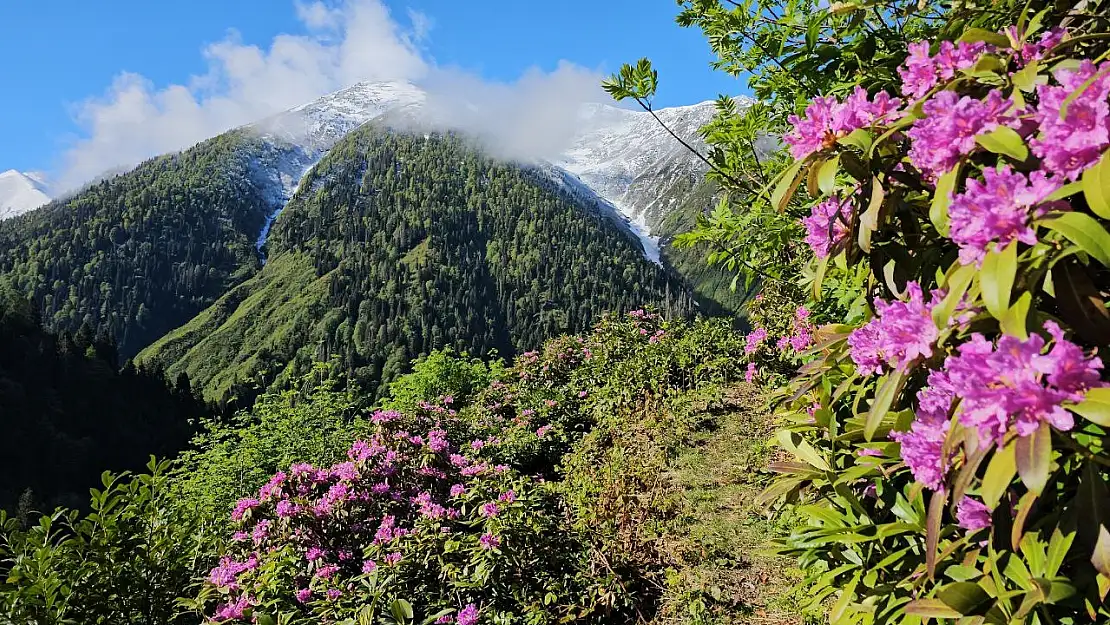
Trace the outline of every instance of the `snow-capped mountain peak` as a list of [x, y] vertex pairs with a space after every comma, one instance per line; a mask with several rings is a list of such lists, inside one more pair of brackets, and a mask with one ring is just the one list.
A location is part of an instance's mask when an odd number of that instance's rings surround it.
[[51, 198], [48, 193], [44, 178], [40, 175], [35, 173], [25, 173], [14, 170], [8, 170], [0, 174], [0, 220], [17, 216], [50, 202]]

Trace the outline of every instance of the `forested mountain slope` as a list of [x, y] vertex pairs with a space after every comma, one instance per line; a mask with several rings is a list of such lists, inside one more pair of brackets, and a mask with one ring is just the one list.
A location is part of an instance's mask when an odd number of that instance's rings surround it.
[[9, 278], [17, 290], [39, 305], [47, 328], [74, 332], [84, 324], [116, 340], [122, 357], [129, 357], [174, 327], [183, 324], [257, 269], [259, 259], [254, 243], [276, 200], [272, 182], [256, 175], [256, 163], [272, 156], [273, 148], [243, 132], [232, 132], [208, 141], [182, 153], [152, 159], [128, 173], [95, 184], [65, 200], [56, 201], [43, 208], [0, 223], [0, 275]]
[[266, 244], [267, 264], [258, 274], [232, 290], [189, 323], [172, 332], [139, 355], [138, 361], [166, 369], [171, 378], [185, 371], [210, 399], [225, 399], [259, 380], [264, 383], [298, 374], [317, 360], [335, 359], [373, 394], [396, 377], [412, 358], [444, 346], [481, 355], [492, 349], [506, 355], [537, 346], [553, 334], [585, 330], [602, 312], [655, 304], [678, 316], [692, 311], [693, 303], [677, 278], [645, 259], [638, 240], [618, 225], [602, 203], [588, 204], [542, 172], [500, 162], [478, 151], [466, 140], [451, 134], [404, 134], [375, 122], [344, 137], [302, 182], [299, 190], [275, 222]]
[[88, 488], [99, 486], [99, 474], [106, 470], [141, 469], [151, 453], [161, 456], [175, 453], [187, 442], [191, 432], [189, 420], [204, 417], [205, 407], [193, 396], [186, 377], [171, 389], [159, 374], [142, 372], [130, 367], [118, 373], [113, 344], [93, 336], [87, 325], [71, 336], [68, 332], [57, 336], [43, 331], [31, 306], [0, 281], [0, 427], [5, 434], [0, 440], [0, 455], [6, 464], [0, 486], [0, 509], [14, 510], [20, 505], [50, 511], [57, 505], [85, 506]]

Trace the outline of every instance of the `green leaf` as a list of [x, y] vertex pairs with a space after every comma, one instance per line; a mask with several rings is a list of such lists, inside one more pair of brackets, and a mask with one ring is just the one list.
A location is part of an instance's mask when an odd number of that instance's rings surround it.
[[1008, 49], [1010, 45], [1008, 38], [1004, 35], [994, 31], [977, 28], [969, 28], [958, 38], [957, 42], [966, 42], [970, 43], [981, 42], [985, 42], [997, 47], [1004, 49]]
[[958, 265], [943, 286], [949, 291], [940, 304], [935, 307], [932, 312], [933, 322], [940, 328], [947, 328], [956, 308], [963, 299], [977, 271], [974, 265]]
[[882, 208], [885, 197], [885, 193], [878, 179], [873, 176], [871, 186], [871, 198], [867, 209], [861, 214], [859, 219], [860, 225], [858, 237], [858, 241], [861, 249], [865, 252], [871, 252], [871, 233], [878, 229], [879, 214]]
[[996, 508], [1012, 482], [1016, 472], [1015, 446], [1013, 440], [1004, 447], [996, 451], [989, 462], [980, 487], [980, 494], [985, 504], [992, 509]]
[[827, 471], [831, 470], [829, 465], [825, 459], [806, 441], [797, 433], [786, 430], [780, 430], [777, 436], [778, 440], [782, 447], [793, 454], [800, 459], [808, 463], [821, 471]]
[[1099, 216], [1105, 219], [1110, 219], [1110, 151], [1104, 153], [1098, 162], [1083, 173], [1081, 183], [1084, 195], [1090, 209]]
[[864, 433], [866, 440], [870, 441], [884, 418], [900, 393], [906, 381], [906, 376], [903, 372], [894, 371], [880, 379], [878, 388], [866, 418], [864, 429]]
[[838, 155], [826, 161], [820, 166], [817, 176], [818, 187], [822, 194], [827, 195], [831, 194], [834, 188], [837, 173], [839, 169], [840, 157]]
[[1110, 388], [1106, 387], [1088, 389], [1083, 401], [1078, 404], [1068, 407], [1074, 412], [1082, 416], [1092, 422], [1104, 427], [1110, 427]]
[[959, 618], [963, 615], [938, 599], [918, 599], [906, 604], [904, 610], [907, 615], [911, 615], [929, 618]]
[[937, 564], [937, 555], [941, 526], [948, 495], [946, 491], [941, 490], [931, 493], [926, 521], [926, 567], [930, 579], [934, 578]]
[[390, 605], [390, 610], [395, 620], [399, 623], [404, 623], [413, 620], [413, 609], [411, 604], [407, 601], [403, 599], [395, 599]]
[[1017, 472], [1028, 489], [1034, 493], [1040, 495], [1048, 481], [1052, 450], [1050, 426], [1046, 423], [1042, 422], [1035, 432], [1031, 435], [1017, 438], [1015, 445], [1015, 455]]
[[951, 583], [937, 591], [937, 598], [946, 605], [962, 615], [973, 615], [991, 600], [991, 596], [977, 583], [968, 581]]
[[838, 139], [838, 143], [845, 146], [851, 146], [859, 148], [862, 152], [867, 153], [873, 143], [874, 139], [871, 133], [865, 129], [859, 128], [850, 133], [846, 136]]
[[1080, 180], [1076, 182], [1068, 183], [1047, 197], [1045, 201], [1050, 202], [1067, 198], [1082, 191], [1082, 184]]
[[953, 169], [942, 175], [937, 181], [934, 195], [931, 204], [929, 214], [930, 221], [941, 235], [947, 237], [949, 233], [949, 224], [948, 211], [952, 193], [955, 187], [961, 168], [957, 164]]
[[849, 583], [842, 589], [838, 599], [830, 611], [830, 623], [837, 623], [844, 615], [852, 599], [855, 599], [855, 589], [859, 581], [862, 574], [861, 572], [857, 572]]
[[975, 136], [975, 141], [980, 145], [992, 153], [1005, 155], [1019, 162], [1024, 162], [1029, 157], [1029, 151], [1021, 137], [1011, 128], [1007, 126], [1001, 126], [988, 133]]
[[1110, 234], [1093, 218], [1083, 213], [1074, 212], [1054, 213], [1038, 223], [1059, 233], [1105, 266], [1110, 266]]
[[1039, 82], [1043, 82], [1043, 78], [1039, 76], [1039, 62], [1033, 61], [1019, 71], [1011, 75], [1011, 80], [1015, 87], [1024, 92], [1032, 92]]
[[1010, 307], [1000, 320], [1000, 327], [1003, 333], [1018, 337], [1023, 340], [1028, 339], [1027, 322], [1027, 318], [1032, 299], [1032, 294], [1027, 291], [1022, 293], [1018, 300], [1014, 305]]
[[987, 253], [980, 271], [980, 280], [982, 296], [987, 309], [996, 319], [1001, 319], [1009, 309], [1009, 300], [1017, 269], [1017, 241], [1015, 240], [1002, 250], [993, 249]]
[[1071, 258], [1053, 265], [1050, 275], [1052, 279], [1056, 302], [1059, 308], [1059, 316], [1081, 337], [1087, 341], [1097, 345], [1110, 343], [1110, 313], [1107, 309], [1100, 290], [1094, 283], [1090, 275], [1090, 269]]
[[774, 208], [781, 212], [792, 197], [799, 184], [801, 179], [799, 173], [805, 161], [796, 161], [793, 165], [784, 172], [772, 194], [771, 199], [771, 203]]

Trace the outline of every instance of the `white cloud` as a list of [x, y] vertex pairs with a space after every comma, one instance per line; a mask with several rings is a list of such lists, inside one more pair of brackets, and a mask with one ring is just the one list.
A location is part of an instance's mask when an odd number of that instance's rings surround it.
[[266, 48], [243, 43], [236, 32], [202, 50], [209, 70], [182, 83], [159, 88], [140, 74], [121, 73], [102, 97], [88, 99], [77, 106], [75, 118], [83, 133], [65, 152], [58, 188], [73, 188], [105, 172], [130, 166], [155, 155], [182, 149], [234, 127], [250, 123], [361, 81], [412, 80], [429, 89], [429, 109], [451, 125], [482, 136], [510, 157], [552, 154], [568, 139], [579, 103], [604, 98], [597, 87], [601, 75], [564, 62], [551, 74], [533, 69], [513, 84], [489, 83], [460, 70], [437, 68], [420, 47], [434, 24], [426, 15], [409, 10], [407, 27], [403, 27], [380, 0], [294, 1], [294, 9], [307, 34], [278, 34]]

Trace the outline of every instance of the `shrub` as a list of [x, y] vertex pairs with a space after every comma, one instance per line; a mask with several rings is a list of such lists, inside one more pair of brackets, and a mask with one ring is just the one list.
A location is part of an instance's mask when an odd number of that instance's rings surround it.
[[784, 138], [796, 160], [776, 182], [775, 203], [785, 204], [808, 174], [812, 209], [804, 224], [815, 259], [807, 273], [809, 292], [821, 295], [823, 278], [864, 270], [872, 314], [864, 323], [842, 318], [821, 328], [797, 378], [780, 394], [783, 429], [776, 440], [795, 459], [771, 467], [783, 474], [765, 495], [768, 502], [785, 498], [806, 521], [783, 544], [810, 571], [813, 602], [828, 601], [833, 623], [916, 623], [929, 618], [995, 623], [1103, 623], [1110, 615], [1104, 600], [1110, 584], [1110, 529], [1101, 513], [1110, 503], [1106, 487], [1110, 393], [1097, 349], [1110, 344], [1110, 324], [1104, 302], [1110, 279], [1110, 155], [1110, 64], [1101, 21], [1070, 17], [1070, 30], [1059, 29], [1061, 14], [1016, 10], [1014, 26], [1001, 31], [967, 28], [955, 40], [915, 42], [900, 69], [902, 93], [855, 91], [814, 100]]
[[237, 529], [220, 564], [210, 572], [208, 585], [198, 601], [202, 604], [215, 602], [213, 622], [251, 622], [259, 618], [290, 623], [340, 622], [347, 618], [369, 623], [388, 612], [401, 622], [417, 617], [425, 621], [473, 623], [478, 616], [496, 622], [548, 623], [566, 617], [585, 618], [592, 612], [589, 574], [584, 568], [583, 550], [575, 535], [562, 529], [557, 505], [543, 487], [507, 468], [481, 460], [481, 449], [460, 450], [447, 441], [445, 430], [434, 429], [419, 435], [396, 428], [400, 414], [381, 410], [371, 418], [381, 428], [368, 442], [357, 441], [348, 452], [348, 460], [323, 469], [300, 463], [278, 473], [253, 497], [239, 501], [232, 514]]
[[212, 547], [202, 521], [177, 506], [168, 489], [167, 463], [150, 461], [148, 474], [135, 476], [103, 474], [103, 490], [92, 490], [89, 514], [60, 509], [53, 514], [40, 516], [32, 526], [24, 527], [19, 519], [0, 514], [0, 620], [10, 623], [127, 623], [158, 625], [196, 622], [194, 618], [179, 612], [174, 601], [187, 592], [196, 569], [204, 566]]

